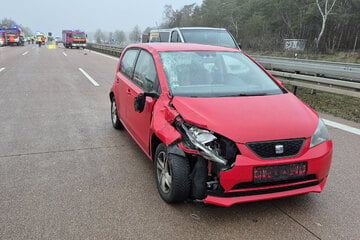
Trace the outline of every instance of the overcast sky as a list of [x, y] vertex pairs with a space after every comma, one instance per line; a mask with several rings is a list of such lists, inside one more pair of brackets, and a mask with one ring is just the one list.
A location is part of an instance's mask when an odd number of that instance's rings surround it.
[[152, 27], [162, 22], [163, 16], [164, 4], [172, 5], [173, 9], [180, 9], [185, 5], [195, 3], [200, 6], [203, 0], [107, 0], [53, 0], [49, 1], [45, 0], [27, 0], [9, 1], [1, 0], [0, 7], [0, 20], [4, 18], [10, 18], [18, 23], [30, 28], [33, 31], [52, 32], [56, 35], [60, 35], [63, 29], [81, 29], [90, 32], [94, 32], [99, 28], [103, 31], [113, 31], [117, 30], [130, 31], [138, 24], [142, 31], [148, 26]]

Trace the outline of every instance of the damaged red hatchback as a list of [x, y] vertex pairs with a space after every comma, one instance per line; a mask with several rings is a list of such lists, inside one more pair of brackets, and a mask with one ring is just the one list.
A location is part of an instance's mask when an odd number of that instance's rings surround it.
[[126, 48], [121, 55], [116, 74], [115, 81], [110, 92], [112, 124], [118, 130], [125, 127], [144, 152], [154, 163], [157, 187], [163, 200], [170, 203], [191, 200], [224, 206], [229, 206], [238, 203], [276, 198], [312, 192], [321, 192], [327, 180], [332, 156], [332, 143], [326, 128], [319, 115], [283, 87], [281, 83], [273, 77], [253, 59], [240, 50], [217, 46], [190, 44], [153, 43], [132, 45]]

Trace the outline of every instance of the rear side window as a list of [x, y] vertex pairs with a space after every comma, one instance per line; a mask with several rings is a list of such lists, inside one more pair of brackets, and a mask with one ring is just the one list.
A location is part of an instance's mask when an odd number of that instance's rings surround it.
[[146, 92], [158, 92], [159, 87], [159, 83], [156, 69], [154, 61], [150, 53], [149, 53], [145, 51], [141, 51], [135, 68], [134, 77], [132, 80], [134, 83]]
[[127, 50], [122, 59], [120, 65], [120, 72], [129, 78], [131, 78], [134, 71], [134, 69], [135, 61], [139, 51], [138, 49], [131, 49]]

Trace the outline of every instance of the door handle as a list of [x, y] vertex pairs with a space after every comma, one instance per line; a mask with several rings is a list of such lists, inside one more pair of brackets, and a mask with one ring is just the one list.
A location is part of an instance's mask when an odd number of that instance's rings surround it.
[[126, 91], [128, 95], [131, 95], [131, 90], [130, 89], [126, 89], [128, 90]]

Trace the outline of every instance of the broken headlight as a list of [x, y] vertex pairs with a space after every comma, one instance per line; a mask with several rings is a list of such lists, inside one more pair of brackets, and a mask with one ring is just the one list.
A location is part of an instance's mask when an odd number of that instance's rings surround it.
[[186, 136], [186, 138], [191, 144], [195, 148], [200, 152], [201, 156], [208, 160], [210, 160], [219, 163], [223, 165], [227, 165], [228, 161], [224, 158], [218, 154], [218, 152], [214, 146], [216, 143], [217, 138], [214, 134], [214, 133], [208, 130], [204, 129], [189, 124], [185, 124], [182, 120], [180, 123], [181, 127]]

